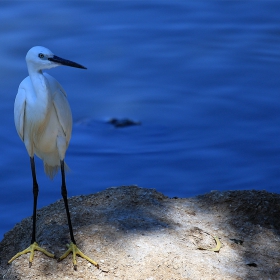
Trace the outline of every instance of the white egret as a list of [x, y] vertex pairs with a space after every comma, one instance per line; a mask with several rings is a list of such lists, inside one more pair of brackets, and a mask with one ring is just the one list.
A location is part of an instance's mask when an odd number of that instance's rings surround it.
[[72, 128], [72, 116], [70, 107], [64, 90], [55, 78], [47, 74], [42, 72], [42, 70], [64, 65], [83, 69], [87, 68], [72, 61], [63, 59], [53, 54], [48, 48], [37, 46], [30, 49], [26, 55], [26, 59], [29, 76], [22, 81], [19, 87], [14, 106], [14, 117], [16, 129], [21, 139], [24, 143], [30, 158], [33, 183], [33, 195], [34, 199], [33, 212], [33, 227], [31, 244], [28, 248], [17, 254], [7, 263], [10, 263], [21, 255], [30, 252], [29, 265], [31, 267], [35, 249], [51, 257], [55, 256], [42, 248], [36, 243], [36, 220], [37, 200], [39, 189], [36, 177], [34, 154], [43, 160], [45, 173], [51, 178], [55, 175], [59, 168], [61, 168], [62, 183], [61, 192], [65, 205], [71, 241], [67, 251], [57, 260], [63, 260], [71, 251], [73, 254], [73, 261], [74, 269], [76, 269], [76, 255], [79, 255], [98, 267], [98, 264], [82, 253], [77, 247], [74, 237], [68, 205], [66, 184], [65, 177], [65, 170], [67, 166], [64, 162], [65, 154], [69, 144]]

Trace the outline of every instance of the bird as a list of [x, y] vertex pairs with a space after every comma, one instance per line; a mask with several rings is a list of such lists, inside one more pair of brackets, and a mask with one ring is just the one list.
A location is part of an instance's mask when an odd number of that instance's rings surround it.
[[30, 158], [30, 162], [33, 185], [33, 225], [31, 241], [31, 245], [24, 250], [18, 253], [8, 261], [9, 264], [18, 257], [22, 255], [30, 252], [29, 263], [30, 268], [32, 265], [35, 250], [40, 251], [49, 257], [56, 258], [53, 254], [40, 247], [36, 241], [36, 222], [37, 200], [39, 191], [39, 187], [36, 176], [35, 161], [34, 154], [43, 161], [45, 174], [52, 179], [60, 168], [61, 172], [61, 192], [65, 206], [71, 242], [68, 246], [68, 250], [57, 260], [60, 261], [65, 258], [72, 252], [74, 269], [77, 270], [76, 254], [98, 267], [98, 264], [80, 251], [76, 244], [74, 236], [68, 204], [65, 172], [69, 168], [65, 162], [65, 156], [71, 136], [72, 130], [72, 115], [70, 106], [67, 100], [66, 92], [57, 80], [43, 71], [49, 69], [63, 65], [83, 69], [87, 68], [73, 61], [67, 60], [55, 55], [47, 48], [40, 46], [34, 46], [27, 52], [26, 59], [27, 67], [29, 75], [20, 83], [14, 105], [14, 119], [17, 132], [20, 138], [23, 142]]

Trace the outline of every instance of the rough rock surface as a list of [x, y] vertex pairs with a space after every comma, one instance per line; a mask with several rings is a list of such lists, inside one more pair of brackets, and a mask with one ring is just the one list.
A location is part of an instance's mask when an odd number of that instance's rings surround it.
[[[280, 195], [261, 191], [243, 191], [213, 192], [192, 198], [177, 199], [167, 197], [153, 189], [145, 189], [134, 186], [110, 188], [96, 194], [69, 198], [69, 204], [77, 243], [81, 250], [101, 265], [99, 269], [78, 257], [78, 269], [74, 272], [70, 256], [58, 263], [53, 259], [47, 257], [40, 252], [36, 252], [32, 267], [28, 266], [28, 255], [24, 255], [15, 260], [10, 266], [6, 262], [17, 252], [29, 246], [32, 224], [32, 218], [26, 218], [5, 235], [0, 245], [0, 279], [73, 279], [77, 280], [88, 279], [172, 280], [179, 279], [202, 280], [237, 279], [280, 279]], [[65, 251], [65, 244], [69, 242], [69, 234], [63, 201], [61, 200], [38, 211], [37, 242], [43, 247], [59, 256]], [[222, 245], [219, 253], [196, 249], [200, 247], [214, 248], [216, 244], [212, 236], [218, 236]]]

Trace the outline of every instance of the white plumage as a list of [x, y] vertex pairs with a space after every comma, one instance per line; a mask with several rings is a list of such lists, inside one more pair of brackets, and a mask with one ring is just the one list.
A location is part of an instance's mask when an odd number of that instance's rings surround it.
[[[34, 157], [34, 153], [43, 160], [46, 174], [52, 179], [60, 167], [60, 161], [63, 160], [70, 141], [72, 128], [72, 116], [66, 93], [57, 80], [48, 74], [41, 71], [47, 69], [63, 65], [48, 59], [55, 57], [51, 51], [43, 47], [34, 47], [27, 52], [26, 60], [28, 68], [29, 76], [22, 81], [19, 87], [14, 106], [14, 117], [16, 129], [21, 139], [24, 143], [30, 157]], [[40, 59], [39, 54], [45, 56]]]

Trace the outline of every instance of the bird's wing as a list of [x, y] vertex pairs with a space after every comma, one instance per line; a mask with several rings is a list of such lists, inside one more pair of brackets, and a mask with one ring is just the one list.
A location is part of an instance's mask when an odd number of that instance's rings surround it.
[[24, 140], [24, 120], [25, 116], [26, 98], [26, 93], [24, 88], [20, 87], [19, 88], [16, 97], [14, 105], [14, 119], [17, 132], [20, 137], [23, 142]]
[[52, 97], [54, 108], [55, 108], [58, 119], [59, 122], [62, 128], [67, 140], [68, 143], [69, 141], [71, 136], [72, 128], [72, 115], [70, 107], [68, 102], [66, 93], [62, 87], [57, 80], [45, 72], [44, 75], [47, 79], [49, 83], [51, 90]]

